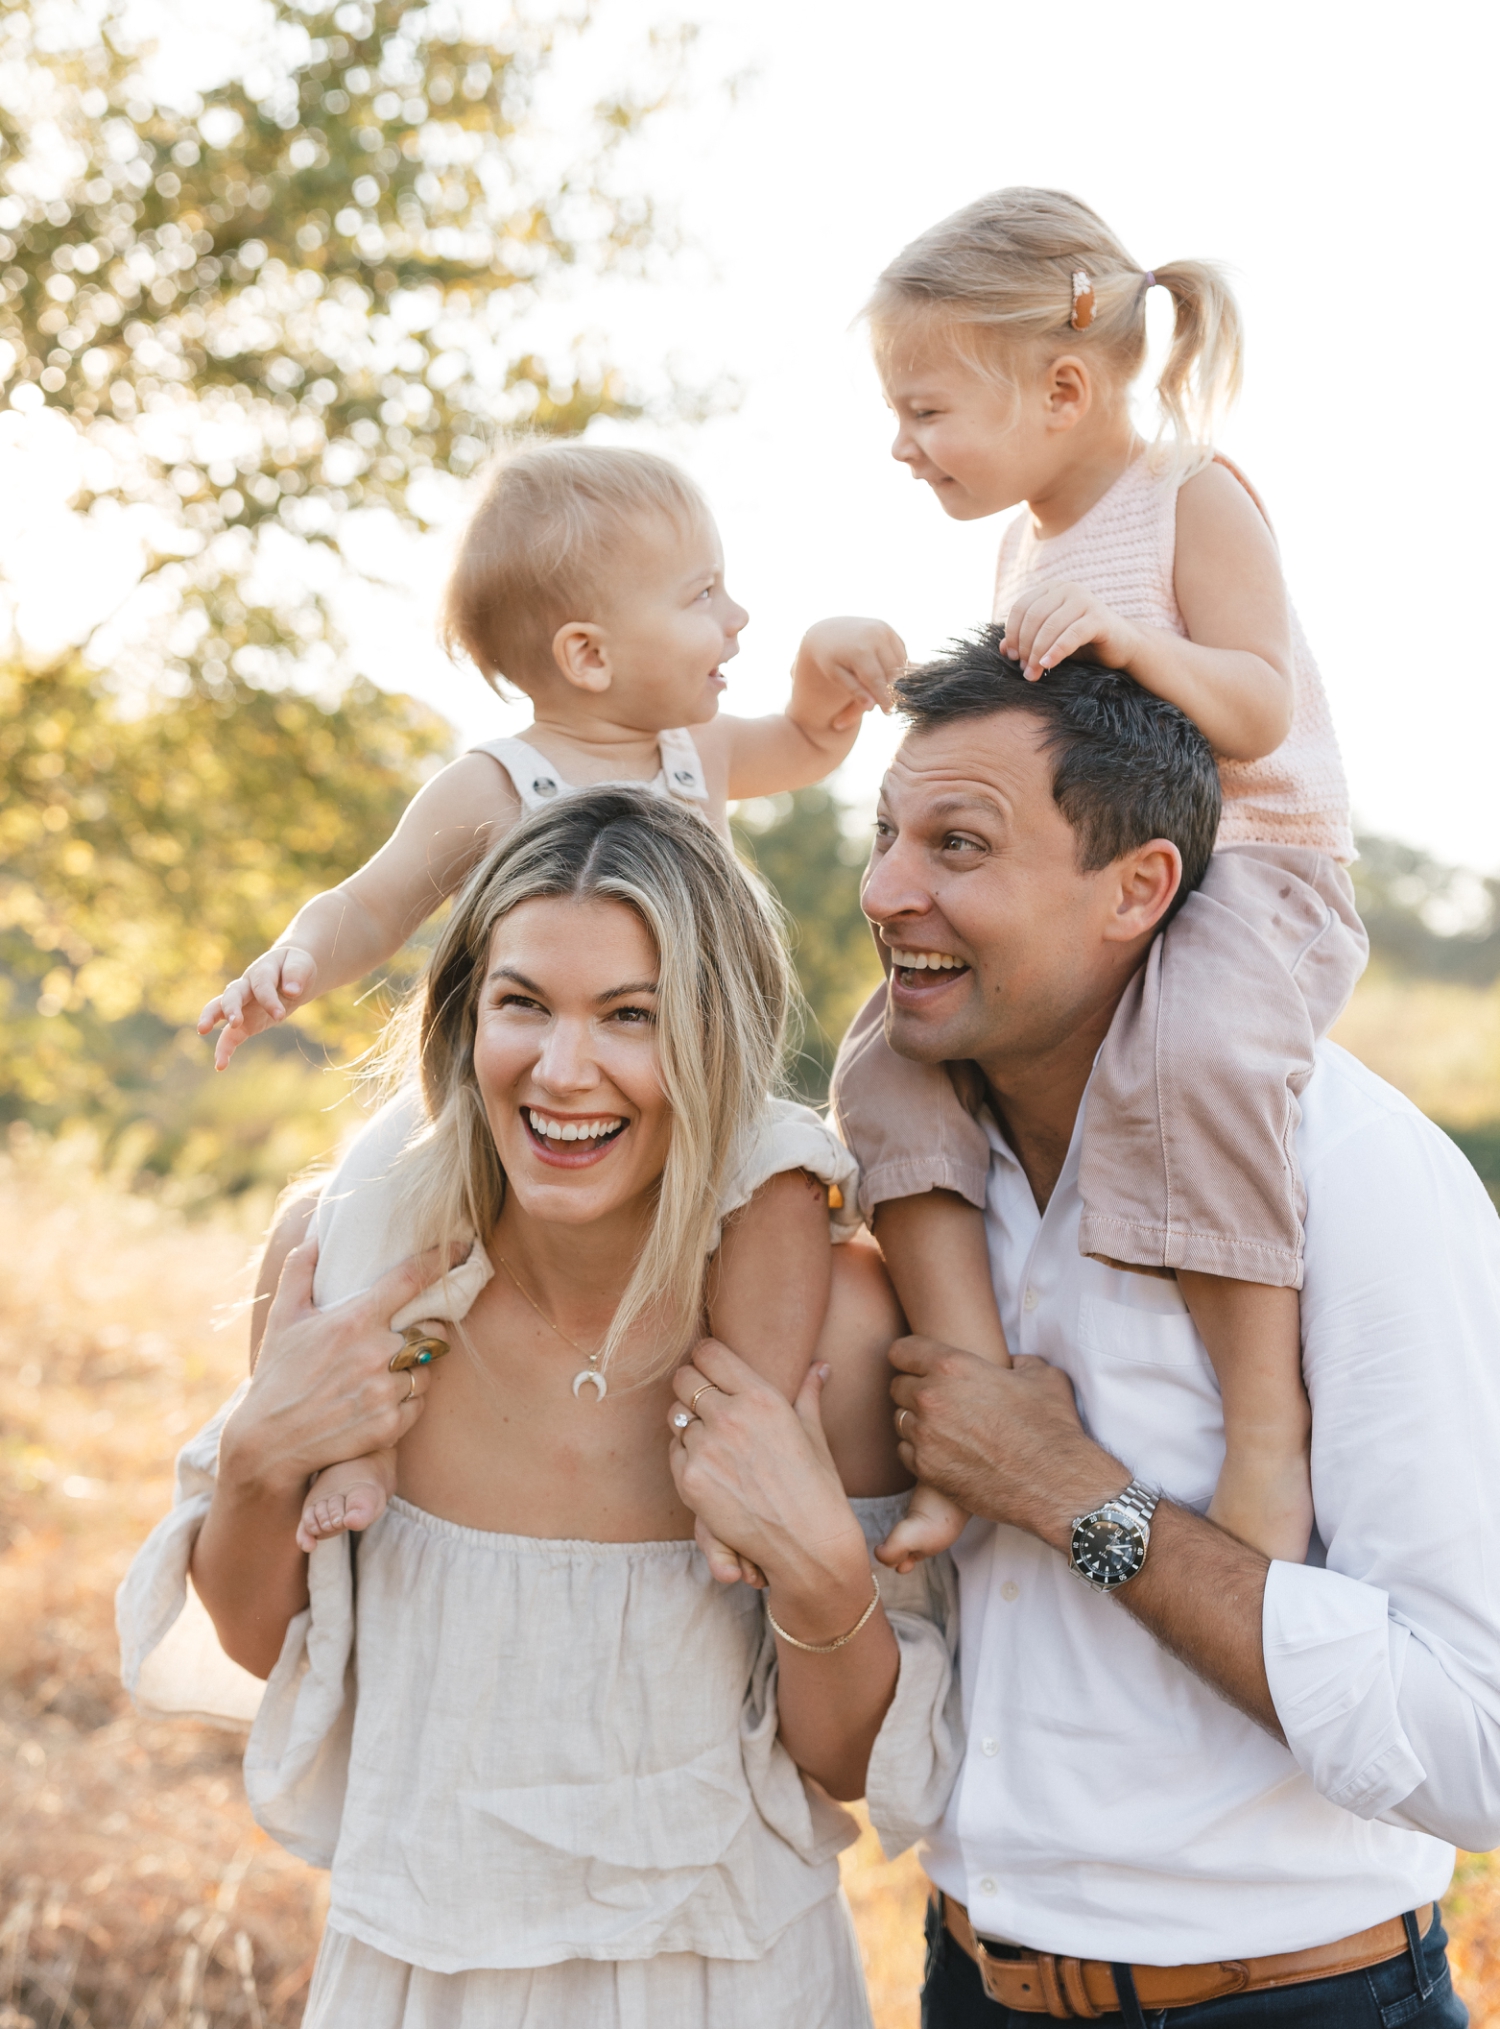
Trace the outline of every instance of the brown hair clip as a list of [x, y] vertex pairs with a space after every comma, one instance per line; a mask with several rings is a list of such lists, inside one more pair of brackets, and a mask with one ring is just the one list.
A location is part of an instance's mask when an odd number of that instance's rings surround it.
[[1077, 270], [1072, 272], [1072, 310], [1070, 320], [1071, 329], [1085, 331], [1095, 319], [1095, 296], [1091, 278], [1086, 271]]

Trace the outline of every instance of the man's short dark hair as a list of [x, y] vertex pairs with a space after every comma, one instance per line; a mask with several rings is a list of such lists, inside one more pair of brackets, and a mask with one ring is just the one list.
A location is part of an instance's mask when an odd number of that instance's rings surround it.
[[1042, 723], [1044, 747], [1053, 757], [1053, 800], [1076, 833], [1080, 870], [1097, 871], [1155, 838], [1175, 843], [1183, 859], [1182, 881], [1170, 915], [1203, 878], [1218, 833], [1222, 800], [1218, 772], [1208, 740], [1183, 712], [1122, 674], [1070, 657], [1035, 682], [1025, 680], [1020, 664], [999, 652], [1005, 630], [993, 624], [953, 643], [945, 654], [906, 673], [895, 686], [899, 707], [915, 732], [1007, 711], [1026, 713]]

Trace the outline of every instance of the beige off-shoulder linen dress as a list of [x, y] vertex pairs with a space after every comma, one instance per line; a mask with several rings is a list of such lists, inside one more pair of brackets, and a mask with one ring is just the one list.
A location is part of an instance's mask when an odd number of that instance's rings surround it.
[[[245, 1760], [246, 1789], [257, 1821], [291, 1851], [332, 1872], [328, 1926], [308, 2002], [304, 2029], [785, 2029], [866, 2029], [870, 2018], [857, 1951], [838, 1885], [836, 1853], [856, 1835], [851, 1817], [803, 1780], [777, 1738], [776, 1656], [758, 1593], [716, 1585], [692, 1542], [551, 1541], [465, 1529], [397, 1499], [362, 1537], [322, 1541], [309, 1559], [310, 1606], [293, 1620], [265, 1691], [224, 1657], [186, 1582], [193, 1543], [211, 1502], [221, 1428], [243, 1389], [179, 1454], [175, 1505], [139, 1553], [119, 1594], [125, 1684], [147, 1709], [254, 1718]], [[897, 1692], [871, 1758], [868, 1805], [888, 1851], [901, 1850], [939, 1819], [961, 1752], [953, 1572], [944, 1558], [881, 1582], [901, 1656]], [[352, 1294], [409, 1253], [388, 1179], [391, 1157], [412, 1125], [402, 1101], [372, 1122], [330, 1182], [320, 1214], [319, 1302]], [[806, 1166], [855, 1200], [849, 1157], [814, 1114], [775, 1103], [742, 1170], [743, 1196], [777, 1170]], [[492, 1271], [478, 1248], [461, 1269], [409, 1310], [460, 1317]], [[902, 1500], [853, 1503], [872, 1545], [892, 1526]]]

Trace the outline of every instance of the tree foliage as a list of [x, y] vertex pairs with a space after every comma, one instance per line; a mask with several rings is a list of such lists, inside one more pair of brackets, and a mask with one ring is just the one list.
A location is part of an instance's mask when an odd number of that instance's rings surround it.
[[736, 844], [772, 885], [790, 919], [796, 965], [809, 1016], [791, 1072], [799, 1093], [818, 1104], [824, 1099], [838, 1043], [855, 1013], [881, 977], [881, 968], [859, 900], [861, 872], [868, 853], [868, 841], [850, 832], [848, 812], [828, 789], [819, 786], [742, 805], [734, 822]]
[[[125, 0], [0, 0], [0, 373], [14, 411], [56, 410], [78, 433], [86, 482], [75, 509], [135, 540], [159, 620], [99, 631], [50, 667], [34, 668], [16, 645], [0, 655], [0, 1014], [0, 1113], [53, 1127], [84, 1119], [168, 1167], [185, 1160], [220, 1185], [286, 1170], [273, 1116], [329, 1102], [300, 1072], [297, 1040], [278, 1035], [216, 1085], [189, 1025], [206, 995], [276, 932], [299, 899], [357, 866], [383, 837], [446, 737], [435, 717], [351, 680], [315, 573], [287, 572], [287, 560], [334, 557], [352, 515], [379, 508], [419, 526], [424, 478], [469, 473], [501, 425], [565, 434], [640, 406], [616, 370], [581, 347], [545, 358], [527, 335], [528, 315], [567, 279], [640, 268], [664, 237], [651, 205], [628, 187], [623, 146], [662, 101], [680, 45], [658, 43], [644, 84], [594, 104], [558, 154], [537, 125], [537, 98], [567, 25], [453, 3], [264, 1], [256, 44], [212, 90], [167, 92], [159, 53], [132, 43]], [[347, 1058], [374, 1035], [380, 1004], [346, 994], [298, 1023], [303, 1037]], [[330, 1130], [314, 1122], [301, 1137], [308, 1153]]]

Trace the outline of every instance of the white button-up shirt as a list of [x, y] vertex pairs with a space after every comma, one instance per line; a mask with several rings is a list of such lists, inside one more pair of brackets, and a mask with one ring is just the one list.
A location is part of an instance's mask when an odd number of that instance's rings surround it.
[[[1305, 1094], [1298, 1149], [1308, 1195], [1303, 1366], [1313, 1408], [1312, 1472], [1318, 1530], [1306, 1565], [1271, 1565], [1262, 1634], [1272, 1696], [1289, 1745], [1278, 1744], [1175, 1660], [1114, 1600], [1093, 1592], [1050, 1547], [1014, 1528], [971, 1521], [958, 1546], [966, 1758], [944, 1819], [925, 1856], [932, 1880], [967, 1905], [978, 1933], [1058, 1954], [1168, 1965], [1272, 1953], [1335, 1940], [1442, 1894], [1457, 1844], [1483, 1849], [1500, 1842], [1500, 1222], [1467, 1162], [1411, 1105], [1336, 1046], [1324, 1044]], [[1174, 1281], [1111, 1269], [1078, 1253], [1077, 1137], [1044, 1216], [1011, 1150], [992, 1125], [987, 1221], [993, 1279], [1011, 1350], [1041, 1356], [1070, 1375], [1085, 1427], [1141, 1480], [1201, 1511], [1211, 1496], [1225, 1453], [1216, 1377]]]

